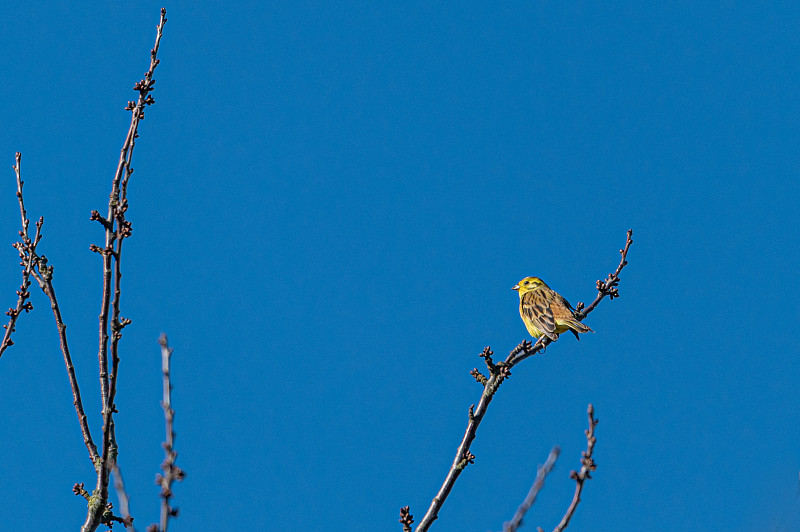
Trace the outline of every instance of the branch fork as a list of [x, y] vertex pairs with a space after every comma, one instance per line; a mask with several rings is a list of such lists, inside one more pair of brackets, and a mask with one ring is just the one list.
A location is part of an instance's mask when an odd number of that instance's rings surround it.
[[[103, 216], [96, 210], [91, 212], [90, 219], [99, 222], [105, 231], [105, 242], [103, 246], [91, 245], [90, 250], [102, 256], [103, 292], [99, 322], [99, 338], [98, 361], [101, 393], [102, 439], [100, 451], [92, 439], [67, 341], [66, 325], [63, 321], [53, 281], [53, 269], [46, 256], [37, 254], [37, 246], [41, 239], [42, 218], [37, 222], [35, 236], [31, 239], [28, 232], [30, 224], [24, 202], [21, 174], [21, 154], [16, 152], [14, 169], [17, 182], [16, 195], [19, 203], [21, 224], [20, 239], [14, 246], [18, 251], [22, 268], [22, 281], [17, 292], [17, 304], [5, 313], [9, 318], [0, 348], [0, 357], [12, 343], [11, 337], [20, 314], [34, 308], [28, 300], [31, 275], [49, 299], [58, 332], [60, 345], [73, 395], [73, 402], [90, 460], [97, 474], [97, 484], [90, 496], [83, 484], [75, 484], [74, 492], [87, 500], [87, 515], [81, 532], [93, 532], [101, 523], [110, 526], [115, 522], [130, 526], [133, 519], [128, 515], [121, 517], [114, 516], [108, 498], [109, 478], [111, 471], [115, 471], [115, 482], [118, 473], [117, 460], [118, 448], [116, 442], [113, 415], [116, 411], [115, 398], [119, 360], [118, 344], [123, 330], [132, 320], [120, 316], [122, 242], [132, 233], [132, 225], [125, 217], [128, 206], [126, 197], [128, 182], [133, 172], [131, 162], [139, 123], [144, 117], [144, 108], [156, 102], [150, 93], [154, 90], [154, 71], [159, 62], [157, 55], [166, 19], [166, 10], [162, 8], [154, 47], [150, 50], [150, 66], [144, 77], [134, 88], [140, 93], [137, 102], [129, 102], [128, 110], [132, 111], [130, 124], [112, 183], [107, 215]], [[127, 515], [127, 497], [122, 489], [121, 502], [124, 498], [123, 510]]]

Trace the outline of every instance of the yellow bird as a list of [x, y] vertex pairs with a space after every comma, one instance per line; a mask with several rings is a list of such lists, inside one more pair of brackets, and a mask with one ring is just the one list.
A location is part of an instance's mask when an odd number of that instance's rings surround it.
[[543, 334], [552, 340], [556, 340], [559, 334], [569, 330], [579, 340], [579, 333], [594, 332], [586, 325], [580, 322], [575, 316], [575, 310], [566, 299], [552, 289], [538, 277], [526, 277], [511, 289], [518, 291], [520, 299], [519, 313], [528, 331], [533, 337], [538, 338]]

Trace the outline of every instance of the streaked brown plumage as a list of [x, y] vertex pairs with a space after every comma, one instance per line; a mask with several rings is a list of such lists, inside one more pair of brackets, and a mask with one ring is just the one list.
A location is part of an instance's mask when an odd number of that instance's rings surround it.
[[519, 313], [528, 331], [533, 337], [538, 338], [543, 334], [552, 340], [556, 340], [559, 334], [569, 330], [579, 340], [579, 333], [594, 332], [588, 326], [580, 322], [575, 316], [573, 307], [564, 297], [551, 289], [540, 279], [536, 277], [526, 277], [511, 289], [518, 290], [520, 300]]

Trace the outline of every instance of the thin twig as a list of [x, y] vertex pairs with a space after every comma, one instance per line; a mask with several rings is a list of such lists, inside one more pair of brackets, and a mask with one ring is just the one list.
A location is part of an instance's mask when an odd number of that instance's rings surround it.
[[[457, 479], [468, 464], [472, 463], [474, 457], [469, 449], [476, 436], [477, 430], [490, 403], [496, 391], [505, 378], [510, 377], [510, 366], [503, 363], [495, 365], [491, 359], [492, 351], [487, 347], [481, 355], [485, 360], [490, 372], [490, 378], [485, 378], [484, 391], [476, 408], [474, 404], [469, 407], [468, 425], [446, 478], [426, 513], [418, 525], [417, 532], [425, 532], [438, 517], [438, 512], [451, 491]], [[506, 359], [507, 363], [520, 352], [526, 352], [531, 349], [531, 343], [526, 340], [517, 346]]]
[[42, 237], [41, 230], [44, 219], [40, 217], [36, 224], [36, 232], [32, 240], [28, 234], [29, 221], [24, 204], [23, 189], [24, 182], [21, 178], [21, 155], [18, 151], [15, 156], [16, 162], [14, 166], [17, 180], [17, 194], [20, 210], [22, 228], [19, 233], [22, 240], [15, 245], [20, 255], [21, 263], [24, 267], [23, 274], [23, 282], [21, 286], [17, 308], [9, 311], [13, 312], [12, 319], [7, 327], [2, 350], [14, 343], [9, 339], [20, 310], [31, 310], [31, 303], [24, 301], [31, 295], [26, 291], [31, 282], [28, 277], [33, 276], [49, 299], [58, 331], [60, 346], [66, 367], [73, 396], [73, 402], [83, 436], [91, 461], [95, 464], [98, 457], [97, 449], [91, 437], [86, 414], [83, 408], [80, 391], [70, 353], [66, 333], [66, 326], [63, 321], [55, 291], [52, 283], [53, 267], [48, 265], [47, 257], [37, 255], [36, 248]]
[[560, 532], [567, 528], [570, 520], [574, 514], [580, 501], [580, 497], [585, 481], [591, 478], [591, 472], [597, 469], [592, 457], [593, 450], [596, 440], [594, 434], [594, 430], [598, 422], [594, 417], [594, 412], [593, 405], [589, 403], [587, 411], [589, 423], [589, 428], [585, 432], [587, 440], [587, 450], [582, 452], [581, 464], [582, 464], [580, 471], [572, 471], [570, 475], [576, 482], [576, 487], [572, 501], [560, 523], [555, 527], [554, 532]]
[[[182, 481], [185, 476], [185, 472], [175, 464], [177, 453], [174, 448], [175, 433], [173, 423], [175, 413], [171, 406], [170, 358], [174, 349], [169, 347], [166, 335], [162, 334], [158, 341], [161, 347], [162, 361], [163, 393], [162, 407], [165, 415], [166, 438], [162, 446], [165, 451], [165, 459], [161, 466], [164, 475], [158, 474], [155, 483], [161, 486], [160, 496], [162, 500], [160, 520], [160, 528], [155, 529], [159, 532], [167, 532], [168, 521], [170, 517], [177, 517], [178, 509], [170, 506], [170, 499], [173, 495], [172, 490], [172, 484], [175, 480]], [[150, 531], [156, 526], [152, 525]]]
[[577, 309], [583, 318], [593, 310], [607, 294], [612, 300], [620, 296], [617, 287], [620, 281], [619, 276], [622, 270], [627, 264], [627, 255], [630, 247], [633, 242], [632, 237], [632, 229], [627, 230], [627, 238], [624, 248], [619, 251], [621, 258], [620, 262], [616, 270], [607, 277], [605, 281], [597, 280], [596, 285], [598, 290], [598, 294], [594, 301], [584, 310], [582, 304], [579, 304]]
[[52, 281], [53, 267], [47, 265], [47, 260], [45, 256], [40, 256], [38, 263], [39, 273], [33, 272], [42, 289], [51, 302], [51, 307], [57, 327], [61, 351], [64, 359], [73, 396], [73, 402], [85, 444], [89, 452], [90, 458], [95, 467], [99, 460], [99, 454], [91, 436], [86, 414], [83, 408], [80, 391], [70, 353], [66, 333], [66, 326], [63, 321], [54, 287]]
[[[136, 102], [129, 102], [125, 109], [131, 111], [131, 122], [122, 148], [118, 165], [112, 183], [112, 188], [109, 200], [107, 217], [103, 218], [97, 211], [93, 211], [90, 219], [99, 221], [105, 230], [105, 244], [102, 249], [94, 245], [90, 248], [102, 255], [103, 269], [103, 290], [99, 323], [99, 340], [98, 357], [103, 423], [103, 432], [101, 462], [97, 468], [96, 498], [90, 502], [82, 532], [93, 532], [98, 525], [112, 519], [104, 512], [108, 497], [109, 475], [115, 464], [118, 451], [115, 436], [113, 415], [116, 411], [115, 399], [119, 360], [118, 345], [122, 330], [131, 321], [120, 317], [121, 277], [121, 242], [131, 234], [131, 224], [124, 218], [127, 207], [127, 184], [133, 170], [131, 164], [135, 140], [138, 136], [138, 125], [144, 118], [144, 108], [155, 102], [151, 95], [155, 81], [152, 77], [159, 62], [157, 55], [166, 21], [166, 10], [162, 8], [154, 46], [150, 53], [150, 66], [143, 79], [135, 84], [134, 89], [140, 94]], [[111, 367], [109, 373], [109, 319], [111, 327]], [[112, 271], [112, 259], [115, 263]]]
[[115, 463], [112, 469], [113, 481], [114, 486], [120, 505], [120, 513], [124, 519], [129, 519], [126, 529], [132, 532], [137, 532], [133, 524], [133, 518], [130, 513], [130, 499], [125, 488], [123, 477], [120, 469], [118, 463]]
[[[134, 519], [131, 514], [130, 509], [130, 498], [126, 490], [123, 477], [118, 462], [115, 460], [111, 468], [114, 489], [115, 489], [120, 506], [120, 513], [124, 520], [123, 522], [129, 532], [137, 532], [133, 524]], [[112, 421], [111, 430], [111, 439], [114, 443], [116, 441], [114, 425]]]
[[533, 505], [539, 493], [543, 487], [545, 479], [552, 470], [561, 450], [556, 445], [551, 451], [545, 463], [539, 467], [536, 478], [527, 495], [522, 503], [517, 510], [511, 521], [504, 523], [503, 532], [514, 532], [523, 525], [523, 519], [526, 514]]
[[18, 251], [22, 268], [22, 282], [17, 292], [18, 300], [15, 308], [10, 308], [6, 313], [9, 317], [9, 323], [4, 325], [5, 333], [0, 348], [0, 357], [7, 348], [14, 344], [10, 337], [15, 329], [16, 322], [22, 311], [28, 312], [33, 309], [32, 303], [27, 301], [30, 296], [29, 287], [31, 283], [30, 276], [35, 267], [36, 257], [36, 247], [41, 239], [41, 228], [43, 224], [43, 218], [40, 218], [36, 224], [36, 232], [34, 238], [30, 239], [28, 232], [29, 223], [22, 193], [24, 182], [21, 178], [21, 153], [16, 151], [14, 168], [17, 182], [17, 197], [19, 203], [22, 229], [18, 233], [22, 241], [13, 244]]
[[[162, 8], [154, 47], [151, 51], [150, 66], [143, 79], [134, 85], [134, 89], [140, 93], [137, 103], [129, 102], [128, 108], [132, 111], [131, 123], [125, 140], [112, 184], [105, 227], [106, 235], [106, 245], [103, 251], [103, 298], [100, 317], [101, 335], [99, 354], [101, 385], [105, 383], [108, 387], [106, 391], [101, 390], [104, 404], [104, 461], [110, 444], [105, 441], [112, 432], [108, 429], [115, 408], [114, 401], [119, 360], [118, 353], [118, 342], [122, 335], [122, 329], [131, 322], [120, 317], [121, 279], [121, 261], [122, 241], [131, 235], [131, 224], [124, 218], [128, 207], [126, 195], [128, 182], [133, 170], [131, 165], [135, 140], [138, 136], [138, 124], [144, 117], [144, 108], [155, 102], [151, 95], [155, 81], [153, 79], [154, 72], [159, 63], [157, 55], [166, 21], [166, 10]], [[114, 286], [113, 299], [111, 303], [111, 345], [112, 365], [110, 376], [107, 372], [108, 318], [112, 277]], [[111, 267], [112, 258], [115, 262], [112, 276]], [[99, 219], [98, 215], [93, 213], [92, 218]]]
[[[477, 430], [495, 393], [504, 380], [511, 375], [510, 370], [521, 361], [545, 349], [553, 341], [543, 335], [533, 344], [526, 340], [515, 347], [502, 363], [494, 364], [491, 359], [492, 351], [487, 346], [481, 355], [485, 361], [490, 374], [488, 378], [482, 375], [476, 370], [470, 373], [485, 387], [477, 407], [473, 405], [469, 408], [468, 425], [449, 471], [439, 491], [432, 501], [426, 513], [418, 525], [416, 532], [426, 532], [438, 517], [438, 513], [464, 468], [475, 459], [469, 449], [476, 436]], [[616, 286], [619, 282], [619, 274], [627, 263], [626, 256], [632, 241], [632, 230], [628, 230], [626, 244], [623, 250], [620, 250], [622, 257], [615, 273], [609, 275], [605, 282], [598, 281], [597, 286], [599, 293], [594, 302], [584, 310], [582, 303], [577, 308], [578, 316], [582, 319], [596, 308], [597, 304], [607, 295], [612, 299], [619, 296]]]

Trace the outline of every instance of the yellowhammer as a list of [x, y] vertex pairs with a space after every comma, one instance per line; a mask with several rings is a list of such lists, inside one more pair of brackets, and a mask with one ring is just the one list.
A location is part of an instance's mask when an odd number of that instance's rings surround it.
[[543, 334], [552, 340], [556, 340], [559, 334], [568, 330], [574, 334], [579, 341], [578, 333], [595, 332], [575, 318], [574, 309], [566, 299], [556, 292], [549, 288], [547, 284], [537, 277], [526, 277], [511, 289], [518, 291], [520, 299], [519, 313], [528, 331], [533, 337], [538, 338]]

